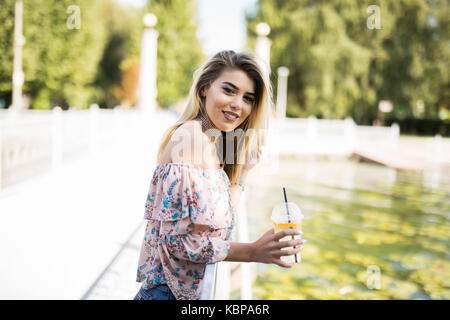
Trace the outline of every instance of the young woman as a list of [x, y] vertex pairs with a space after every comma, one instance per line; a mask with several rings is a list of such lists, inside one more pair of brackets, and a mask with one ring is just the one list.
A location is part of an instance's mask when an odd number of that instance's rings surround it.
[[292, 267], [281, 261], [280, 257], [298, 253], [301, 247], [285, 251], [281, 248], [302, 245], [302, 240], [278, 241], [285, 236], [299, 234], [298, 230], [287, 230], [276, 233], [271, 229], [254, 243], [239, 243], [230, 241], [235, 221], [235, 210], [244, 187], [246, 175], [259, 160], [265, 138], [271, 103], [271, 86], [267, 75], [263, 73], [255, 58], [248, 54], [224, 51], [218, 53], [196, 71], [185, 110], [175, 125], [169, 129], [162, 141], [158, 154], [158, 164], [154, 173], [146, 202], [145, 219], [148, 220], [138, 265], [137, 282], [144, 282], [134, 300], [161, 299], [199, 299], [206, 264], [222, 261], [273, 263], [286, 268]]

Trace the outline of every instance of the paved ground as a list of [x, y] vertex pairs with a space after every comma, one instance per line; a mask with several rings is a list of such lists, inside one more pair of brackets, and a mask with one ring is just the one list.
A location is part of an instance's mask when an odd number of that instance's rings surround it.
[[101, 273], [96, 281], [92, 285], [82, 298], [88, 300], [128, 300], [133, 298], [136, 294], [142, 284], [135, 282], [137, 266], [137, 258], [139, 254], [141, 242], [145, 227], [145, 223], [141, 223], [131, 235], [129, 241], [123, 245], [117, 254], [105, 268], [104, 272]]

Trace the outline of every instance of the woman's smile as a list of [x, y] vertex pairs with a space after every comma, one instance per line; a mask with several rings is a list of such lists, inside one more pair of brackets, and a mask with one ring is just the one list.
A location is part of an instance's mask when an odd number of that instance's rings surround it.
[[239, 115], [233, 112], [227, 111], [222, 111], [223, 114], [225, 119], [231, 122], [234, 122], [238, 120], [239, 116]]

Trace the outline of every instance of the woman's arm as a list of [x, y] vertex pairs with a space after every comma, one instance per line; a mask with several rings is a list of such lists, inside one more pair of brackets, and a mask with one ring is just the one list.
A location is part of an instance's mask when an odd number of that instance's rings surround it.
[[[297, 247], [296, 249], [282, 250], [283, 248], [296, 246], [302, 244], [302, 240], [281, 241], [279, 240], [288, 235], [297, 235], [301, 232], [297, 230], [289, 229], [274, 234], [274, 229], [271, 229], [255, 242], [248, 243], [231, 242], [227, 256], [225, 257], [224, 261], [245, 262], [250, 262], [271, 263], [276, 264], [282, 267], [290, 268], [292, 266], [282, 261], [280, 256], [286, 256], [298, 253], [301, 249], [301, 247]], [[231, 197], [234, 208], [237, 208], [243, 190], [241, 186], [237, 184], [233, 184], [231, 187]], [[248, 170], [244, 170], [241, 175], [241, 181], [244, 182], [247, 176]]]
[[298, 235], [302, 233], [294, 229], [287, 229], [274, 234], [274, 229], [269, 229], [263, 236], [253, 243], [243, 243], [231, 242], [228, 253], [224, 260], [224, 261], [247, 262], [256, 262], [270, 264], [276, 264], [282, 267], [290, 268], [293, 265], [285, 263], [281, 260], [281, 256], [294, 255], [303, 249], [299, 247], [293, 249], [283, 250], [283, 248], [298, 246], [303, 244], [303, 240], [299, 239], [284, 241], [279, 241], [283, 238], [290, 235]]
[[247, 243], [231, 242], [230, 247], [228, 254], [224, 260], [224, 261], [245, 262], [254, 262], [251, 257], [254, 250], [253, 247], [252, 243]]

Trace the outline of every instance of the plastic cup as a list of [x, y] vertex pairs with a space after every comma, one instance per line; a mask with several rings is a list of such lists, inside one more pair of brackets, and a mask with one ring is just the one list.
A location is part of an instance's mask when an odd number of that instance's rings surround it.
[[[290, 202], [282, 202], [275, 206], [272, 211], [271, 220], [273, 224], [275, 233], [287, 229], [293, 229], [301, 231], [302, 229], [302, 221], [304, 217], [302, 213], [300, 208], [294, 203]], [[301, 262], [301, 251], [296, 254], [288, 256], [281, 256], [282, 261], [289, 264], [293, 264]], [[279, 240], [282, 241], [286, 241], [294, 239], [301, 239], [301, 235], [289, 235]], [[289, 250], [294, 247], [286, 247], [281, 250]], [[287, 208], [289, 212], [288, 216]]]

